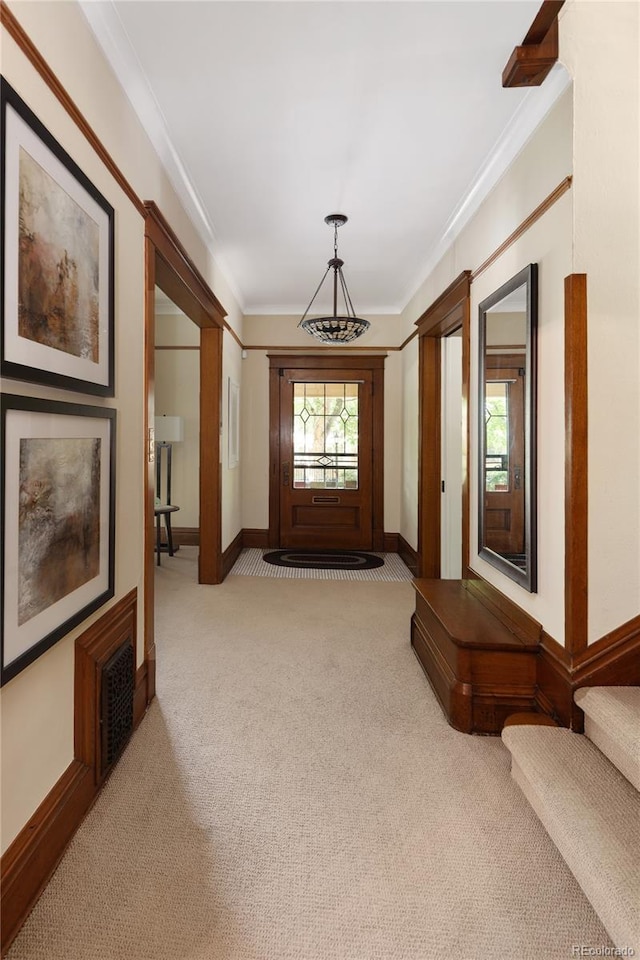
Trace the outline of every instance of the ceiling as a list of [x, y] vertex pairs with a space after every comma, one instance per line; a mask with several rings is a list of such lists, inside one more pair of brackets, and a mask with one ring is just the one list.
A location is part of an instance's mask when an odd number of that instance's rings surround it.
[[[81, 7], [125, 88], [190, 215], [226, 275], [244, 313], [302, 313], [311, 297], [333, 252], [333, 230], [322, 222], [328, 213], [344, 212], [350, 220], [338, 233], [339, 252], [357, 313], [398, 313], [565, 86], [562, 81], [529, 90], [501, 89], [501, 72], [514, 46], [522, 41], [539, 7], [539, 0], [450, 0], [446, 2], [282, 0], [89, 0]], [[328, 297], [315, 303], [326, 310]]]

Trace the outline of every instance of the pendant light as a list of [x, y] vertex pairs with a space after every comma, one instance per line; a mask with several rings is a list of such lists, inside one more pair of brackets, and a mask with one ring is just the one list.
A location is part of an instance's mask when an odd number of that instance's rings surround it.
[[[344, 263], [338, 256], [337, 237], [337, 230], [347, 222], [348, 218], [342, 214], [330, 214], [324, 218], [325, 223], [334, 227], [334, 257], [328, 261], [328, 266], [298, 326], [317, 339], [326, 343], [344, 344], [362, 335], [371, 326], [367, 320], [356, 317], [353, 306], [342, 270]], [[333, 315], [317, 318], [307, 318], [309, 311], [331, 268], [333, 271]], [[338, 284], [339, 282], [345, 306], [345, 312], [341, 315], [337, 314]]]

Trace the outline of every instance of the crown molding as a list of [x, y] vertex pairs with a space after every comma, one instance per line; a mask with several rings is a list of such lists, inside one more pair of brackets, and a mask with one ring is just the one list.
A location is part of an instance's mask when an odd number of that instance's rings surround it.
[[432, 250], [425, 265], [409, 290], [405, 301], [408, 305], [467, 224], [472, 218], [488, 195], [508, 169], [554, 105], [572, 82], [571, 76], [563, 65], [557, 62], [542, 86], [530, 89], [491, 151], [447, 223], [440, 239]]
[[221, 269], [228, 285], [242, 312], [244, 312], [244, 302], [228, 265], [216, 250], [219, 245], [216, 236], [215, 231], [189, 173], [171, 139], [164, 116], [120, 18], [113, 0], [97, 3], [93, 0], [78, 0], [79, 5], [119, 83], [128, 98], [164, 168], [169, 179], [189, 218], [210, 254]]
[[[195, 228], [209, 252], [221, 269], [243, 315], [279, 315], [302, 314], [304, 307], [246, 304], [223, 257], [213, 251], [219, 246], [213, 226], [188, 172], [170, 138], [164, 117], [112, 0], [96, 3], [91, 0], [77, 0], [87, 21], [142, 124], [175, 190]], [[404, 308], [395, 305], [371, 309], [358, 308], [364, 315], [399, 314], [412, 299], [513, 161], [558, 99], [571, 84], [571, 76], [560, 63], [556, 63], [542, 86], [530, 89], [449, 219], [438, 242], [434, 245], [426, 261], [403, 298]]]

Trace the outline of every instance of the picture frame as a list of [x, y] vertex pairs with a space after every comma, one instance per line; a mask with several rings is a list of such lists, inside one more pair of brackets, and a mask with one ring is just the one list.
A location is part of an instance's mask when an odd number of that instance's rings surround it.
[[239, 463], [240, 453], [239, 449], [240, 439], [239, 407], [240, 389], [239, 384], [229, 378], [228, 383], [228, 465], [229, 469], [236, 468]]
[[4, 394], [0, 398], [0, 446], [3, 466], [0, 476], [2, 578], [0, 584], [0, 687], [13, 678], [114, 595], [116, 409]]
[[7, 377], [109, 398], [114, 395], [114, 209], [3, 76], [0, 80], [1, 247], [0, 270], [2, 325], [0, 351], [0, 373]]

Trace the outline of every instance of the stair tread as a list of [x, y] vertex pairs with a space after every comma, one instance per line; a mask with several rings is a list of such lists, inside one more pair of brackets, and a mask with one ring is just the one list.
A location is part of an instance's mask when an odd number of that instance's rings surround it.
[[505, 728], [501, 737], [513, 756], [513, 775], [596, 910], [613, 939], [619, 946], [640, 945], [640, 795], [626, 779], [587, 738], [565, 729], [545, 726], [517, 725]]
[[610, 687], [587, 687], [577, 690], [574, 695], [575, 702], [585, 714], [585, 733], [638, 790], [640, 790], [640, 687], [626, 686]]

